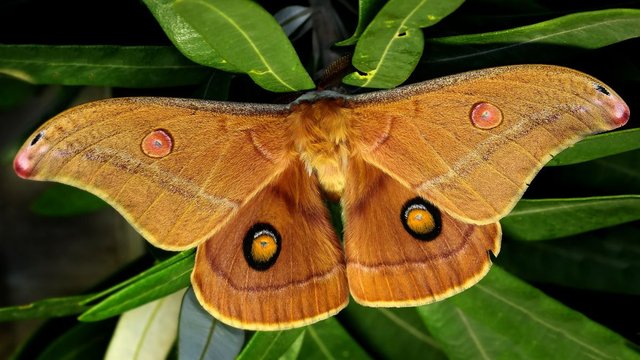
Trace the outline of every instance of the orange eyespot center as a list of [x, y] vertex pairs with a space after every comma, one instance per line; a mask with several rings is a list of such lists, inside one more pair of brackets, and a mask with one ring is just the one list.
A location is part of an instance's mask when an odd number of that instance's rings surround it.
[[160, 158], [168, 155], [172, 151], [173, 147], [173, 140], [167, 131], [160, 129], [153, 131], [147, 135], [146, 135], [141, 144], [142, 151], [147, 155], [154, 158]]
[[503, 117], [502, 113], [500, 109], [494, 105], [486, 102], [482, 102], [475, 104], [472, 108], [470, 116], [472, 122], [475, 127], [482, 129], [489, 129], [497, 127], [502, 121]]
[[272, 267], [276, 262], [279, 256], [282, 246], [282, 239], [279, 233], [273, 226], [268, 223], [256, 223], [247, 231], [242, 244], [244, 256], [248, 266], [254, 270], [259, 271], [265, 271]]
[[251, 253], [252, 258], [257, 262], [263, 263], [269, 261], [273, 257], [277, 250], [278, 245], [276, 240], [273, 235], [266, 232], [262, 233], [258, 233], [252, 242]]
[[435, 221], [432, 215], [425, 208], [418, 205], [414, 205], [413, 208], [408, 209], [406, 222], [408, 227], [418, 234], [426, 234], [434, 230], [435, 226]]
[[442, 230], [442, 221], [440, 211], [432, 204], [420, 197], [416, 197], [407, 201], [403, 207], [400, 215], [400, 219], [405, 230], [413, 237], [418, 240], [427, 241], [436, 239]]

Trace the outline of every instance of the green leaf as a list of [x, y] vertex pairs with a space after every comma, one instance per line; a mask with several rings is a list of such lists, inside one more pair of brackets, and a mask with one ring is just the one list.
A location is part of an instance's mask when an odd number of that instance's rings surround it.
[[640, 230], [635, 226], [623, 225], [566, 238], [549, 241], [530, 242], [514, 241], [504, 241], [496, 263], [525, 280], [556, 284], [569, 287], [619, 293], [640, 295]]
[[5, 74], [35, 84], [85, 85], [145, 88], [189, 85], [198, 83], [205, 80], [210, 70], [188, 60], [173, 47], [149, 46], [57, 46], [35, 45], [0, 45], [0, 74]]
[[640, 36], [640, 10], [630, 9], [609, 9], [604, 10], [572, 14], [531, 25], [500, 31], [486, 33], [435, 38], [427, 40], [426, 46], [428, 54], [424, 59], [421, 67], [430, 72], [440, 72], [440, 67], [448, 72], [514, 63], [548, 62], [566, 55], [569, 51], [595, 49]]
[[363, 87], [378, 88], [389, 88], [399, 85], [407, 79], [414, 69], [422, 54], [424, 42], [421, 28], [433, 25], [452, 12], [461, 4], [463, 0], [390, 0], [369, 24], [357, 43], [352, 60], [353, 64], [359, 71], [347, 75], [343, 80], [346, 84]]
[[501, 220], [504, 234], [518, 240], [531, 241], [546, 240], [569, 236], [633, 221], [640, 220], [640, 195], [623, 195], [621, 196], [610, 196], [564, 199], [551, 199], [521, 200], [510, 214]]
[[137, 359], [165, 359], [169, 353], [177, 336], [178, 323], [180, 307], [185, 290], [184, 289], [126, 312], [119, 319], [104, 358], [106, 360]]
[[[187, 287], [189, 283], [189, 278], [183, 274], [193, 268], [194, 256], [194, 251], [190, 250], [179, 253], [168, 259], [161, 262], [139, 274], [127, 280], [98, 293], [68, 297], [47, 299], [24, 305], [0, 308], [0, 321], [5, 321], [31, 318], [58, 317], [76, 314], [89, 310], [89, 314], [84, 320], [90, 321], [99, 320], [115, 314], [108, 313], [115, 311], [111, 306], [125, 307], [117, 311], [122, 312], [145, 302], [140, 300], [140, 296], [148, 301], [156, 299], [183, 287]], [[99, 301], [112, 294], [119, 295], [121, 291], [131, 294], [132, 299], [125, 299], [126, 303], [122, 304], [114, 304], [114, 299], [106, 298], [107, 304], [97, 303], [98, 309], [92, 308], [90, 304], [94, 302]], [[105, 314], [100, 313], [103, 309]]]
[[26, 101], [35, 91], [35, 87], [30, 84], [12, 77], [4, 75], [0, 75], [0, 111], [6, 111]]
[[115, 326], [115, 321], [103, 321], [105, 322], [87, 323], [81, 323], [75, 326], [61, 335], [48, 346], [37, 358], [39, 360], [57, 360], [61, 359], [70, 360], [98, 359], [103, 357], [108, 345]]
[[636, 194], [640, 193], [640, 167], [636, 165], [640, 163], [640, 150], [635, 150], [587, 162], [568, 166], [556, 167], [550, 167], [543, 169], [542, 175], [551, 177], [553, 181], [553, 187], [572, 189], [580, 190], [575, 194], [588, 194], [595, 193], [602, 195]]
[[286, 354], [288, 356], [284, 357], [295, 359], [297, 354], [287, 354], [287, 352], [293, 347], [300, 346], [300, 337], [304, 336], [305, 328], [296, 328], [296, 329], [281, 331], [257, 332], [254, 335], [240, 354], [237, 359], [239, 360], [260, 359], [262, 360], [277, 359]]
[[185, 295], [181, 306], [180, 315], [178, 341], [178, 355], [179, 359], [234, 359], [240, 351], [244, 342], [245, 334], [244, 330], [234, 328], [223, 323], [217, 320], [202, 308], [195, 295], [193, 288], [190, 288]]
[[280, 360], [294, 360], [298, 359], [306, 333], [306, 328], [305, 331], [302, 331], [291, 345], [281, 356], [277, 357]]
[[303, 359], [371, 359], [337, 321], [333, 318], [329, 318], [321, 321], [307, 327], [303, 343], [298, 358]]
[[565, 150], [553, 158], [546, 166], [556, 166], [569, 165], [588, 161], [625, 152], [633, 150], [640, 149], [640, 129], [626, 129], [628, 130], [617, 131], [591, 136], [584, 139], [573, 146]]
[[481, 282], [462, 293], [440, 302], [417, 308], [430, 332], [439, 340], [448, 356], [453, 359], [638, 359], [640, 356], [628, 346], [624, 338], [573, 310], [565, 306], [494, 265], [491, 271]]
[[228, 1], [224, 0], [175, 0], [173, 9], [186, 20], [214, 50], [235, 68], [247, 74], [259, 85], [268, 90], [279, 92], [295, 91], [314, 88], [314, 84], [300, 62], [294, 49], [281, 28], [272, 16], [254, 2], [247, 0]]
[[239, 72], [241, 71], [230, 64], [215, 51], [198, 32], [185, 21], [173, 8], [174, 0], [142, 0], [156, 19], [170, 40], [182, 54], [191, 60], [199, 64], [230, 72]]
[[53, 184], [40, 194], [31, 205], [31, 210], [38, 215], [49, 216], [71, 216], [93, 212], [101, 209], [107, 207], [106, 203], [94, 195], [82, 190], [70, 186], [59, 184]]
[[353, 35], [347, 39], [341, 41], [334, 44], [337, 46], [347, 46], [355, 44], [365, 30], [367, 26], [371, 21], [382, 6], [384, 2], [381, 0], [358, 0], [358, 23]]
[[107, 294], [111, 294], [78, 317], [80, 321], [96, 321], [120, 314], [126, 311], [175, 292], [180, 289], [188, 287], [190, 283], [190, 276], [194, 263], [195, 256], [193, 251], [185, 251], [122, 283], [95, 296], [90, 301], [102, 298]]
[[345, 326], [353, 337], [371, 354], [376, 358], [416, 360], [429, 359], [446, 359], [437, 342], [428, 332], [414, 307], [404, 308], [376, 308], [364, 307], [352, 301], [347, 308], [340, 313], [340, 318], [344, 320]]
[[29, 304], [0, 308], [0, 321], [9, 321], [22, 319], [43, 318], [67, 316], [80, 313], [84, 311], [89, 307], [83, 303], [94, 295], [84, 295], [59, 298], [51, 298], [34, 302]]

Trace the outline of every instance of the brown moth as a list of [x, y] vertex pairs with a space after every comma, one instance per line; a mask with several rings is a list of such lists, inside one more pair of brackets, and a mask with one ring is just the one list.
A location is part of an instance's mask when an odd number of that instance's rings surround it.
[[[329, 92], [310, 92], [287, 106], [155, 98], [122, 98], [94, 102], [69, 109], [43, 125], [18, 153], [13, 164], [19, 176], [36, 180], [54, 180], [90, 191], [113, 205], [152, 245], [169, 250], [183, 250], [198, 246], [192, 283], [200, 303], [215, 317], [238, 328], [272, 330], [303, 326], [335, 314], [346, 306], [350, 293], [357, 302], [370, 306], [412, 306], [438, 301], [474, 285], [490, 270], [490, 253], [499, 254], [501, 235], [499, 220], [511, 210], [535, 174], [555, 154], [589, 134], [610, 130], [626, 124], [630, 109], [614, 91], [592, 77], [563, 67], [525, 64], [468, 72], [390, 90], [350, 96]], [[323, 200], [325, 196], [342, 199], [344, 229], [344, 246], [332, 226]]]

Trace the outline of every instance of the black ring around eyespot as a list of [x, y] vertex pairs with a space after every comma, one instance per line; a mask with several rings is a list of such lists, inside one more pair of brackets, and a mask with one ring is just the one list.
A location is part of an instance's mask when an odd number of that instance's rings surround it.
[[[282, 245], [280, 234], [273, 226], [267, 223], [255, 223], [247, 232], [243, 241], [243, 251], [245, 259], [250, 267], [258, 271], [265, 271], [274, 265], [280, 253]], [[276, 245], [276, 251], [269, 260], [262, 262], [256, 261], [252, 256], [252, 245], [256, 234], [263, 231], [271, 233], [275, 237]]]
[[[442, 227], [441, 213], [434, 205], [420, 197], [415, 197], [405, 203], [400, 213], [400, 219], [404, 228], [410, 235], [419, 240], [426, 241], [433, 240], [441, 233]], [[434, 221], [434, 229], [428, 233], [422, 234], [416, 232], [410, 228], [407, 222], [406, 213], [412, 205], [419, 205], [424, 206], [426, 210], [430, 213]]]

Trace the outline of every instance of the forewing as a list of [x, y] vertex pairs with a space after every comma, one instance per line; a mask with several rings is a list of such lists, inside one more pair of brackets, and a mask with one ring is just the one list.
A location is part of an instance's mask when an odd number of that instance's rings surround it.
[[[99, 101], [72, 108], [48, 121], [28, 140], [15, 158], [14, 167], [20, 176], [37, 180], [51, 180], [75, 186], [98, 195], [117, 209], [145, 238], [158, 247], [173, 250], [189, 248], [209, 238], [244, 204], [285, 169], [290, 159], [286, 152], [285, 119], [288, 113], [287, 107], [154, 98], [123, 98]], [[157, 149], [153, 150], [154, 142], [144, 144], [145, 138], [157, 131], [166, 135]]]
[[[390, 175], [405, 186], [431, 201], [458, 219], [477, 224], [487, 224], [495, 222], [510, 211], [540, 168], [555, 154], [587, 135], [616, 128], [626, 123], [629, 116], [629, 109], [616, 93], [594, 78], [576, 71], [560, 67], [539, 65], [522, 65], [481, 70], [424, 82], [393, 90], [370, 93], [349, 98], [346, 103], [351, 109], [349, 120], [353, 135], [351, 139], [354, 150], [364, 159]], [[495, 106], [501, 114], [503, 120], [498, 126], [486, 129], [474, 125], [472, 111], [476, 105], [485, 103]]]

